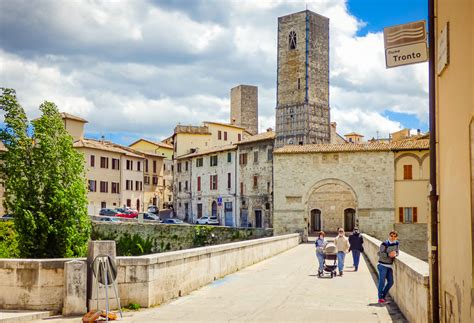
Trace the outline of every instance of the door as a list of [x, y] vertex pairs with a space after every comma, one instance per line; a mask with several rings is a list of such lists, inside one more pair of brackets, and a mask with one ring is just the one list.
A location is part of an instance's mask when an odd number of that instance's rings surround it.
[[347, 232], [353, 231], [355, 226], [355, 210], [351, 208], [349, 208], [344, 210], [344, 230]]
[[241, 209], [240, 219], [241, 227], [248, 227], [248, 210], [246, 209]]
[[224, 203], [225, 221], [225, 226], [234, 226], [233, 219], [233, 209], [232, 202], [226, 202]]
[[136, 204], [136, 209], [139, 213], [140, 211], [140, 201], [141, 200], [137, 199]]
[[212, 203], [212, 210], [211, 217], [217, 217], [217, 203], [218, 202], [214, 201]]
[[311, 228], [313, 232], [318, 232], [322, 230], [321, 219], [321, 210], [317, 209], [313, 209], [312, 211], [311, 209], [311, 221], [312, 225]]
[[262, 211], [260, 210], [255, 210], [255, 227], [260, 228], [262, 228]]

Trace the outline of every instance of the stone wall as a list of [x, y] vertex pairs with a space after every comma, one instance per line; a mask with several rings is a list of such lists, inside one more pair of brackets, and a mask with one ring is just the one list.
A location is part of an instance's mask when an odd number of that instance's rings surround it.
[[[419, 323], [430, 322], [429, 268], [428, 263], [409, 255], [402, 251], [395, 261], [393, 266], [394, 274], [394, 285], [389, 292], [402, 312], [409, 322], [415, 322]], [[363, 233], [364, 241], [364, 253], [369, 260], [373, 267], [377, 268], [378, 258], [377, 254], [381, 241]]]
[[429, 243], [428, 238], [428, 225], [424, 223], [415, 223], [411, 224], [395, 223], [395, 229], [398, 233], [399, 237], [401, 250], [422, 260], [427, 261], [428, 259], [428, 247]]
[[253, 135], [258, 134], [258, 87], [249, 85], [240, 85], [231, 89], [230, 95], [231, 105], [231, 118], [230, 123], [244, 128]]
[[270, 229], [246, 228], [237, 228], [217, 226], [199, 226], [182, 224], [182, 225], [157, 224], [151, 223], [117, 223], [93, 222], [92, 231], [92, 239], [97, 240], [116, 240], [118, 255], [123, 255], [121, 244], [127, 241], [120, 242], [122, 238], [129, 241], [135, 239], [141, 241], [145, 241], [152, 251], [148, 253], [173, 251], [180, 250], [208, 245], [214, 245], [239, 241], [272, 236], [274, 231]]

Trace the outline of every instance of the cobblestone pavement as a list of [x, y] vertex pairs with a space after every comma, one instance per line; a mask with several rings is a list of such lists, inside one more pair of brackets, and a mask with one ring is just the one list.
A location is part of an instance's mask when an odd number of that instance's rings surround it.
[[[225, 277], [186, 296], [179, 298], [157, 307], [136, 312], [126, 312], [123, 321], [130, 322], [330, 322], [406, 322], [395, 303], [381, 306], [377, 303], [377, 291], [373, 272], [362, 256], [358, 272], [354, 272], [352, 267], [352, 257], [349, 253], [346, 258], [346, 267], [343, 277], [317, 278], [317, 264], [313, 243], [307, 243]], [[52, 322], [77, 322], [81, 320], [75, 319], [48, 320]]]

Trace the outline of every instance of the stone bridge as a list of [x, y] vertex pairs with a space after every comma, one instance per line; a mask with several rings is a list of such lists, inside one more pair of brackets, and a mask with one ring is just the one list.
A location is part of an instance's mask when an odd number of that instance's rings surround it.
[[[125, 312], [124, 322], [189, 322], [271, 321], [316, 322], [429, 322], [428, 283], [428, 264], [402, 252], [394, 267], [396, 284], [392, 290], [392, 299], [389, 305], [378, 305], [377, 300], [376, 275], [371, 264], [375, 259], [379, 241], [365, 235], [365, 254], [357, 272], [353, 271], [351, 254], [346, 257], [346, 267], [343, 277], [317, 278], [317, 265], [313, 243], [299, 243], [300, 237], [296, 234], [215, 246], [137, 257], [118, 257], [120, 296], [123, 304], [140, 303], [143, 308], [137, 312]], [[77, 322], [77, 317], [48, 319], [53, 322]]]

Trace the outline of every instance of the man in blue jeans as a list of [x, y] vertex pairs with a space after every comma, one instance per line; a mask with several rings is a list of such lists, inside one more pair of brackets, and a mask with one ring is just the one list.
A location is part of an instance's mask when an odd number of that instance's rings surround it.
[[393, 264], [394, 260], [399, 254], [399, 250], [398, 233], [395, 231], [391, 231], [389, 235], [389, 239], [383, 242], [380, 246], [378, 254], [379, 258], [377, 268], [379, 272], [378, 289], [378, 302], [382, 304], [386, 303], [386, 297], [390, 289], [393, 285], [394, 281], [393, 276]]
[[349, 251], [349, 247], [350, 247], [348, 239], [345, 235], [343, 228], [338, 228], [338, 236], [336, 237], [334, 242], [337, 248], [337, 262], [339, 272], [339, 276], [343, 275], [344, 264], [345, 258], [346, 253]]

